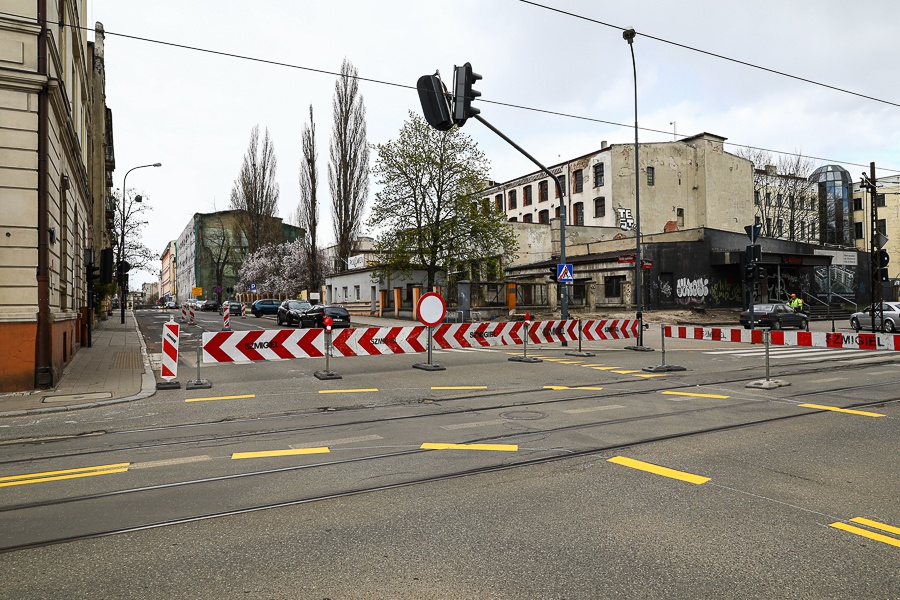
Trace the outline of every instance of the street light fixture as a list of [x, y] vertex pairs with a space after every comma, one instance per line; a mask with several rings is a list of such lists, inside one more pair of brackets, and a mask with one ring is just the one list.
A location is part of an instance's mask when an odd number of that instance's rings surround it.
[[[161, 167], [162, 163], [156, 163], [143, 165], [134, 167], [127, 171], [123, 179], [121, 228], [120, 245], [118, 267], [117, 273], [119, 277], [120, 293], [120, 323], [125, 324], [125, 308], [127, 292], [126, 277], [124, 266], [125, 248], [126, 208], [127, 184], [127, 176], [133, 171], [137, 169], [151, 167]], [[141, 202], [142, 198], [138, 195], [135, 199], [136, 202]]]
[[637, 346], [627, 347], [634, 350], [647, 351], [653, 350], [643, 345], [642, 284], [641, 286], [642, 270], [641, 246], [640, 211], [639, 191], [640, 183], [638, 131], [638, 115], [637, 92], [636, 64], [633, 43], [636, 33], [632, 27], [623, 31], [623, 38], [628, 42], [632, 57], [634, 80], [634, 95], [635, 117], [634, 131], [635, 135], [634, 149], [635, 157], [635, 224], [636, 240], [635, 265], [636, 315], [638, 326]]

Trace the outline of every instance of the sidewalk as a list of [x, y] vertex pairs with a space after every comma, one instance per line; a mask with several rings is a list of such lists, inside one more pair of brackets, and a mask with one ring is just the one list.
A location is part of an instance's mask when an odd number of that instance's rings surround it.
[[56, 412], [95, 407], [140, 399], [152, 396], [156, 390], [155, 377], [151, 369], [147, 350], [132, 311], [126, 312], [126, 324], [121, 324], [118, 311], [107, 320], [97, 322], [94, 327], [92, 347], [81, 347], [65, 370], [57, 387], [53, 389], [0, 395], [0, 417], [7, 417]]

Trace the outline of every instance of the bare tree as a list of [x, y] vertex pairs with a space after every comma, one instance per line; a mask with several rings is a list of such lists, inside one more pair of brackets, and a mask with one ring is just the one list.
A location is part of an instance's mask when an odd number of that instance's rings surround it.
[[[231, 237], [220, 213], [216, 213], [215, 222], [209, 222], [204, 228], [200, 242], [205, 258], [209, 262], [217, 288], [221, 289], [224, 282], [227, 267], [232, 264], [234, 257], [233, 247]], [[222, 294], [220, 291], [217, 295], [217, 300], [221, 302]]]
[[337, 255], [341, 263], [340, 270], [345, 270], [348, 259], [360, 232], [364, 207], [368, 194], [369, 152], [367, 141], [364, 100], [359, 94], [356, 68], [346, 59], [342, 62], [341, 75], [336, 83], [333, 104], [333, 124], [328, 175], [331, 195], [334, 231], [337, 245]]
[[[159, 254], [146, 246], [143, 242], [143, 229], [148, 223], [146, 213], [153, 208], [140, 195], [135, 193], [133, 188], [129, 188], [124, 207], [118, 190], [112, 192], [112, 197], [115, 203], [114, 240], [117, 240], [115, 264], [119, 264], [123, 259], [129, 263], [133, 272], [137, 270], [143, 270], [155, 276], [159, 275]], [[121, 247], [118, 242], [121, 238], [123, 223], [125, 230], [125, 248]]]
[[768, 151], [757, 149], [744, 149], [737, 154], [751, 161], [754, 166], [753, 184], [756, 213], [762, 236], [800, 241], [815, 241], [818, 218], [818, 203], [816, 186], [807, 180], [814, 167], [813, 160], [800, 154], [792, 155], [782, 154], [776, 159]]
[[318, 246], [318, 234], [319, 210], [317, 193], [318, 181], [317, 159], [315, 129], [312, 104], [309, 106], [310, 120], [308, 125], [304, 125], [302, 132], [302, 145], [303, 159], [300, 166], [299, 178], [300, 200], [297, 210], [297, 224], [306, 231], [303, 240], [303, 246], [306, 259], [308, 280], [304, 282], [308, 289], [317, 291], [324, 282], [324, 276]]
[[231, 209], [243, 211], [239, 217], [239, 226], [247, 241], [248, 251], [252, 252], [265, 244], [280, 242], [281, 232], [276, 216], [279, 196], [279, 187], [275, 180], [277, 164], [273, 145], [267, 128], [260, 147], [258, 126], [254, 126], [238, 179], [235, 180], [231, 193], [230, 204]]

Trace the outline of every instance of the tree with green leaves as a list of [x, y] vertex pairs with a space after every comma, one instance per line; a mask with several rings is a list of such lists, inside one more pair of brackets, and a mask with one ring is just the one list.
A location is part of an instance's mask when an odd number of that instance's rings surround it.
[[376, 195], [369, 226], [379, 230], [376, 245], [383, 263], [380, 275], [390, 272], [409, 273], [414, 267], [427, 270], [427, 287], [434, 286], [437, 272], [458, 266], [509, 260], [517, 249], [514, 235], [504, 215], [498, 212], [480, 195], [487, 181], [489, 162], [471, 138], [455, 127], [445, 132], [436, 131], [420, 116], [411, 111], [396, 140], [374, 146], [378, 157], [373, 170], [381, 189]]

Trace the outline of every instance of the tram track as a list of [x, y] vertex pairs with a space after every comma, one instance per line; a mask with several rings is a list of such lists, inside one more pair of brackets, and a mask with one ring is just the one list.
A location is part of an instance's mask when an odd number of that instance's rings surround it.
[[[132, 525], [98, 530], [89, 532], [0, 547], [0, 554], [8, 553], [177, 525], [193, 523], [211, 519], [350, 497], [366, 494], [546, 464], [643, 446], [665, 441], [678, 440], [807, 417], [823, 411], [810, 411], [802, 413], [783, 415], [654, 436], [577, 450], [559, 450], [547, 456], [513, 461], [415, 478], [386, 484], [358, 487], [341, 491], [254, 505]], [[432, 452], [426, 449], [412, 448], [391, 452], [308, 464], [266, 469], [152, 485], [61, 499], [19, 504], [0, 508], [0, 513], [14, 513], [31, 509], [85, 502], [118, 496], [299, 471], [325, 468]], [[624, 423], [688, 413], [716, 410], [717, 406], [672, 413], [652, 415], [551, 428], [530, 432], [518, 432], [472, 439], [469, 443], [515, 437], [541, 436], [557, 432], [596, 427], [619, 425]], [[887, 401], [881, 400], [854, 404], [853, 408], [869, 408], [899, 401], [895, 399]]]

